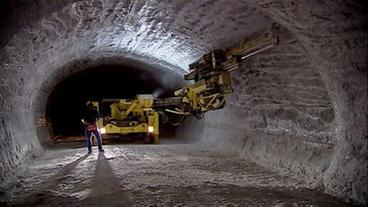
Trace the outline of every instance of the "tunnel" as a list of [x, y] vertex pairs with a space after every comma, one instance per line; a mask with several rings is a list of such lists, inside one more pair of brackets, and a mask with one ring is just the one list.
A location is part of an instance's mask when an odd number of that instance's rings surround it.
[[[13, 206], [187, 206], [367, 206], [367, 139], [367, 29], [366, 3], [361, 0], [347, 1], [251, 0], [233, 1], [223, 0], [207, 1], [88, 0], [36, 1], [6, 0], [1, 2], [0, 13], [1, 34], [0, 67], [0, 205]], [[180, 126], [166, 127], [175, 129], [168, 139], [163, 137], [161, 143], [154, 145], [121, 143], [104, 145], [105, 153], [86, 154], [85, 142], [79, 142], [80, 146], [55, 144], [53, 140], [58, 136], [84, 136], [79, 120], [81, 111], [87, 100], [99, 100], [107, 98], [131, 98], [140, 93], [152, 94], [156, 97], [171, 97], [174, 91], [191, 83], [183, 79], [189, 71], [188, 66], [202, 56], [216, 49], [230, 48], [273, 24], [279, 25], [279, 45], [248, 58], [240, 63], [239, 68], [231, 73], [232, 91], [223, 109], [207, 112], [202, 119], [188, 116]]]
[[[152, 94], [157, 98], [168, 97], [173, 96], [172, 91], [183, 86], [184, 82], [181, 75], [173, 71], [166, 71], [144, 68], [140, 69], [127, 67], [123, 65], [113, 65], [100, 65], [93, 68], [77, 72], [66, 78], [56, 86], [51, 92], [46, 105], [46, 114], [45, 118], [48, 119], [50, 135], [47, 139], [55, 140], [55, 138], [66, 138], [76, 136], [84, 136], [84, 127], [80, 124], [80, 120], [86, 107], [87, 101], [95, 101], [100, 102], [106, 99], [134, 99], [137, 94]], [[103, 109], [105, 113], [109, 113], [109, 108], [107, 104]], [[103, 112], [101, 107], [101, 116], [103, 116]], [[43, 143], [50, 141], [46, 139]], [[164, 131], [165, 129], [159, 130]]]

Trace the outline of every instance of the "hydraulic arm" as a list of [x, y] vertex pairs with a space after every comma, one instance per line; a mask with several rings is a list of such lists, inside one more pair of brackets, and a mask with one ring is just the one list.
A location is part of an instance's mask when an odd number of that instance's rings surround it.
[[252, 36], [239, 45], [225, 50], [216, 50], [204, 55], [196, 61], [189, 65], [189, 73], [184, 76], [185, 79], [194, 81], [194, 83], [184, 87], [174, 92], [175, 97], [155, 100], [154, 107], [171, 107], [165, 109], [165, 112], [185, 116], [192, 115], [201, 118], [206, 111], [224, 108], [227, 96], [232, 93], [231, 80], [230, 72], [238, 69], [241, 62], [250, 57], [256, 54], [271, 48], [279, 43], [279, 38], [278, 32], [279, 28], [275, 23], [270, 28]]

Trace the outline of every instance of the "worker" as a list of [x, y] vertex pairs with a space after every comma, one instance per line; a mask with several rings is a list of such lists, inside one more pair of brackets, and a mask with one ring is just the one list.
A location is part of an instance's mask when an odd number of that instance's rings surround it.
[[103, 148], [102, 147], [102, 143], [101, 136], [97, 128], [96, 122], [99, 117], [97, 110], [94, 107], [91, 101], [87, 101], [86, 106], [87, 104], [87, 109], [84, 114], [84, 115], [81, 120], [85, 128], [85, 133], [87, 144], [88, 150], [88, 154], [92, 153], [92, 141], [91, 139], [93, 134], [95, 136], [97, 140], [98, 148], [100, 152], [104, 152]]

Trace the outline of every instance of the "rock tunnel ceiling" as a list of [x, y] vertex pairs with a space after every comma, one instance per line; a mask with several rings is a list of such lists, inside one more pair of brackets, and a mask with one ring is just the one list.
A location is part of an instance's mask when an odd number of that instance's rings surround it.
[[[184, 137], [200, 137], [197, 146], [224, 151], [233, 151], [265, 166], [291, 172], [309, 182], [311, 186], [323, 186], [327, 192], [338, 197], [364, 203], [367, 199], [367, 129], [367, 52], [367, 34], [365, 30], [367, 24], [363, 1], [344, 1], [322, 2], [250, 0], [246, 1], [97, 1], [38, 1], [26, 2], [18, 0], [4, 2], [6, 10], [2, 25], [0, 60], [1, 64], [0, 106], [2, 126], [0, 134], [1, 155], [7, 161], [0, 163], [0, 178], [2, 182], [21, 166], [25, 157], [39, 153], [42, 149], [37, 137], [46, 136], [44, 131], [35, 128], [36, 118], [44, 116], [49, 95], [55, 86], [73, 73], [109, 62], [123, 62], [128, 67], [154, 68], [178, 75], [185, 74], [188, 65], [201, 55], [214, 49], [232, 46], [246, 37], [275, 22], [281, 25], [282, 29], [280, 46], [244, 63], [239, 71], [234, 72], [233, 79], [235, 92], [224, 111], [210, 112], [203, 121], [188, 120], [182, 128]], [[170, 84], [180, 79], [174, 79]]]

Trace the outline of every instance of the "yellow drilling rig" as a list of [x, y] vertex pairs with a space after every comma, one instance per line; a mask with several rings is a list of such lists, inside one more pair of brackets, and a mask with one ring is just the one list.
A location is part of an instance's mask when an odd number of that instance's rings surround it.
[[[231, 80], [231, 76], [230, 72], [239, 68], [239, 64], [249, 57], [278, 45], [279, 41], [279, 29], [278, 25], [274, 24], [269, 28], [254, 35], [246, 40], [240, 45], [224, 50], [216, 50], [204, 55], [196, 61], [189, 65], [189, 73], [183, 77], [187, 80], [191, 80], [193, 83], [183, 87], [175, 91], [173, 97], [159, 99], [155, 98], [151, 95], [137, 95], [136, 99], [132, 100], [102, 100], [102, 104], [109, 104], [111, 111], [109, 115], [103, 116], [99, 119], [98, 124], [101, 134], [123, 134], [140, 133], [144, 134], [146, 138], [146, 142], [153, 143], [158, 143], [159, 127], [159, 118], [164, 122], [170, 122], [175, 125], [179, 124], [188, 116], [194, 116], [201, 119], [206, 111], [222, 109], [226, 102], [226, 98], [232, 93]], [[93, 103], [98, 107], [98, 103]]]
[[[159, 125], [159, 117], [158, 113], [153, 108], [154, 100], [152, 94], [141, 94], [137, 95], [135, 99], [104, 99], [100, 102], [92, 102], [97, 109], [101, 115], [97, 122], [97, 126], [100, 132], [103, 136], [110, 135], [116, 135], [139, 134], [144, 135], [145, 141], [148, 143], [158, 143]], [[103, 113], [103, 112], [107, 105], [110, 109], [108, 114]]]

